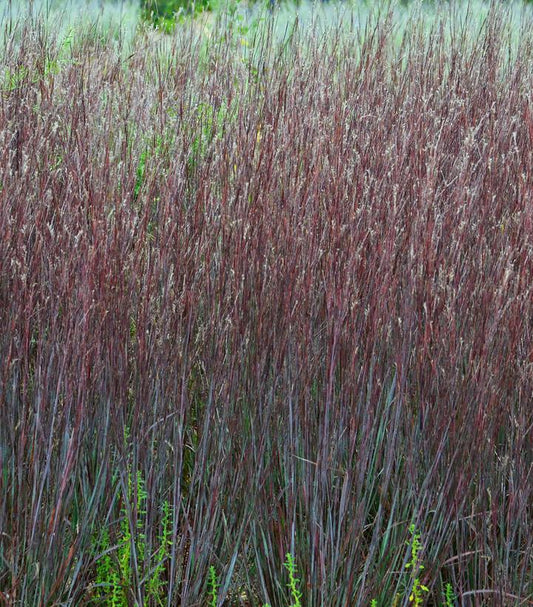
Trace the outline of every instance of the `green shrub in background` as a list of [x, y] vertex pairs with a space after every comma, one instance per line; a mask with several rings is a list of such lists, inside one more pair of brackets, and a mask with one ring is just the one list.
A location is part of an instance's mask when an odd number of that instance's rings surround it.
[[205, 11], [209, 11], [214, 8], [214, 4], [213, 0], [141, 0], [141, 15], [144, 20], [164, 29], [172, 29], [178, 17], [184, 15], [189, 15]]

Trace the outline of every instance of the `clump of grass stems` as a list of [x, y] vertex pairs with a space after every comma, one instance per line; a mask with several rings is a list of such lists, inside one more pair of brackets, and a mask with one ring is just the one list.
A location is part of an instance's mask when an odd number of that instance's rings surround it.
[[475, 26], [453, 4], [430, 16], [403, 21], [384, 9], [359, 22], [356, 15], [337, 27], [293, 23], [281, 37], [272, 16], [248, 29], [229, 20], [183, 23], [169, 35], [142, 27], [129, 40], [95, 29], [74, 32], [67, 46], [51, 25], [32, 17], [12, 25], [3, 37], [0, 117], [0, 599], [8, 605], [97, 604], [113, 586], [125, 604], [202, 605], [211, 565], [217, 573], [217, 604], [285, 605], [291, 600], [282, 566], [288, 552], [298, 560], [298, 596], [291, 599], [306, 606], [389, 605], [405, 592], [411, 523], [425, 543], [419, 600], [442, 603], [442, 588], [452, 588], [459, 605], [523, 603], [531, 600], [533, 416], [532, 408], [533, 136], [533, 32], [527, 12], [517, 30], [504, 9], [492, 7]]

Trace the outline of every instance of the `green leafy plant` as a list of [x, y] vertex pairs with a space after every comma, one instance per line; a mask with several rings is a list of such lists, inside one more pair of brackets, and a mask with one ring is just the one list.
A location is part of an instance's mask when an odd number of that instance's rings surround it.
[[135, 201], [137, 200], [143, 184], [144, 180], [146, 166], [146, 162], [148, 155], [148, 150], [143, 150], [140, 155], [136, 171], [136, 178], [133, 195]]
[[3, 78], [2, 87], [4, 91], [13, 91], [19, 87], [28, 79], [29, 71], [27, 67], [21, 64], [17, 69], [13, 70], [6, 69]]
[[287, 570], [289, 574], [289, 580], [288, 587], [290, 591], [292, 600], [293, 602], [290, 607], [301, 607], [301, 600], [302, 594], [298, 586], [299, 586], [300, 580], [296, 577], [297, 573], [297, 569], [293, 555], [287, 552], [285, 561], [284, 566]]
[[199, 162], [205, 158], [210, 145], [218, 138], [222, 136], [225, 126], [230, 123], [234, 118], [236, 109], [230, 107], [224, 102], [217, 108], [208, 103], [199, 103], [194, 110], [194, 118], [198, 128], [194, 131], [197, 133], [191, 144], [191, 149], [188, 161], [188, 167], [190, 171], [194, 170]]
[[144, 184], [148, 163], [151, 158], [157, 159], [163, 152], [165, 143], [164, 139], [160, 136], [158, 136], [149, 139], [141, 153], [140, 153], [135, 175], [135, 181], [133, 193], [133, 198], [135, 202], [137, 200]]
[[121, 587], [120, 576], [117, 568], [111, 557], [111, 546], [108, 529], [103, 529], [99, 547], [102, 553], [97, 562], [96, 593], [95, 597], [103, 603], [110, 605], [110, 607], [119, 607], [128, 606]]
[[419, 554], [422, 549], [422, 544], [420, 540], [421, 534], [416, 532], [415, 524], [412, 524], [409, 529], [412, 537], [410, 542], [407, 543], [411, 545], [411, 556], [410, 561], [406, 564], [406, 568], [411, 569], [411, 574], [412, 586], [411, 593], [408, 600], [413, 603], [417, 607], [423, 604], [423, 594], [430, 591], [427, 587], [421, 583], [419, 576], [424, 567], [421, 563]]
[[209, 601], [208, 603], [209, 607], [216, 607], [218, 599], [218, 590], [219, 584], [217, 578], [215, 567], [211, 565], [209, 568], [208, 579], [207, 586], [208, 584], [208, 595]]
[[[128, 478], [128, 502], [132, 504], [135, 515], [134, 527], [136, 531], [136, 536], [132, 544], [132, 529], [125, 503], [121, 509], [121, 515], [117, 548], [115, 558], [111, 558], [113, 550], [108, 530], [104, 529], [98, 546], [101, 555], [97, 562], [96, 581], [96, 598], [111, 607], [127, 607], [128, 603], [126, 589], [132, 584], [132, 547], [135, 547], [138, 560], [142, 562], [146, 557], [146, 538], [142, 531], [146, 515], [146, 507], [147, 493], [142, 475], [139, 470], [134, 481], [131, 472]], [[164, 587], [163, 575], [165, 563], [170, 554], [172, 509], [169, 503], [166, 499], [162, 506], [161, 531], [158, 539], [159, 546], [153, 557], [155, 564], [151, 574], [146, 583], [145, 605], [163, 605]]]
[[169, 558], [171, 546], [171, 534], [172, 508], [169, 502], [165, 500], [162, 507], [161, 532], [158, 538], [159, 542], [159, 548], [155, 556], [155, 560], [156, 564], [152, 574], [148, 580], [147, 589], [147, 600], [152, 598], [157, 605], [163, 606], [164, 587], [165, 583], [162, 578], [165, 566], [165, 562]]
[[[102, 557], [98, 560], [96, 585], [98, 589], [97, 597], [113, 607], [127, 607], [128, 603], [125, 589], [131, 580], [131, 531], [125, 505], [121, 509], [121, 516], [118, 541], [118, 545], [115, 561], [111, 557], [111, 544], [108, 530], [104, 530], [99, 548], [103, 551]], [[142, 482], [142, 476], [138, 472], [137, 477], [137, 496], [140, 501], [145, 494]], [[128, 479], [128, 499], [131, 499], [133, 485], [130, 473]], [[137, 549], [143, 552], [143, 546], [139, 545]], [[142, 510], [138, 509], [139, 515]], [[137, 525], [141, 524], [137, 520]]]
[[454, 607], [456, 599], [457, 598], [453, 590], [452, 584], [448, 582], [445, 586], [443, 594], [444, 594], [444, 607]]

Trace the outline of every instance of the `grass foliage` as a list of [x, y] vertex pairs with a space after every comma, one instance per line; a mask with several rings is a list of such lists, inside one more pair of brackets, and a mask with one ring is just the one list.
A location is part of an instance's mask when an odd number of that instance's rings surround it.
[[533, 30], [527, 13], [517, 20], [499, 8], [487, 9], [481, 22], [453, 4], [431, 14], [425, 11], [404, 17], [381, 8], [365, 20], [349, 12], [335, 25], [295, 20], [281, 31], [275, 17], [183, 22], [170, 35], [142, 26], [128, 39], [98, 24], [73, 30], [68, 40], [36, 16], [6, 23], [1, 46], [0, 159], [0, 600], [7, 605], [328, 605], [523, 605], [533, 601], [533, 407]]

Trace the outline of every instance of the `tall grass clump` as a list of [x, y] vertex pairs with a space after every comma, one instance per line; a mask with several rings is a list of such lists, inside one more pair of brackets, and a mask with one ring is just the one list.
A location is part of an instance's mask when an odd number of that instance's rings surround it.
[[184, 22], [170, 34], [141, 27], [128, 39], [100, 26], [73, 28], [68, 45], [53, 23], [35, 15], [10, 22], [1, 44], [0, 158], [0, 600], [7, 605], [216, 605], [331, 606], [428, 604], [523, 605], [532, 601], [533, 347], [533, 39], [531, 17], [492, 7], [477, 22], [453, 3], [436, 12], [402, 13], [382, 9], [363, 19], [349, 13], [336, 25], [292, 20], [281, 33], [275, 14], [250, 23], [221, 17], [208, 23]]

